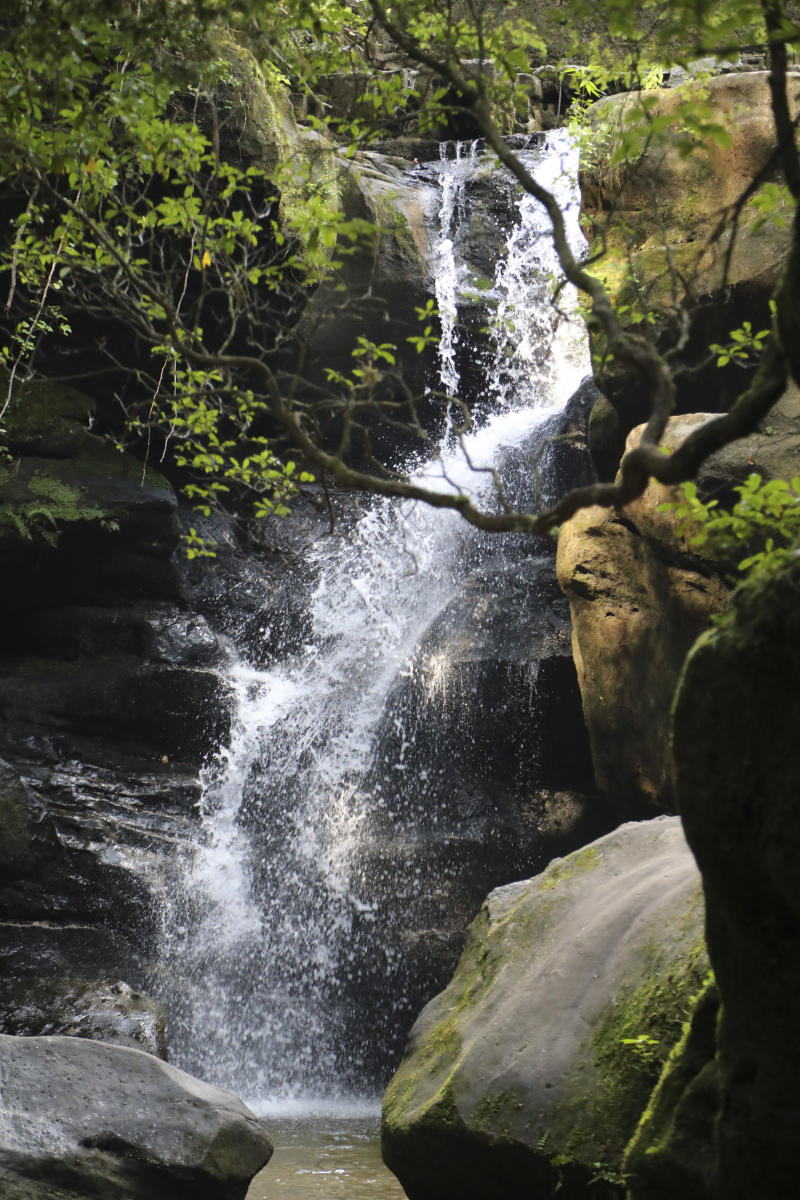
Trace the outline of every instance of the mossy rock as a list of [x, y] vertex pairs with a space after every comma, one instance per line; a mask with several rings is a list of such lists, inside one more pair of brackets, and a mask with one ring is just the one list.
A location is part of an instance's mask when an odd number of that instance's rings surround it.
[[499, 1194], [510, 1200], [551, 1195], [558, 1186], [564, 1198], [601, 1194], [591, 1189], [618, 1181], [621, 1158], [670, 1049], [680, 1035], [690, 1002], [708, 969], [703, 940], [703, 908], [698, 874], [676, 818], [626, 825], [551, 866], [537, 878], [492, 892], [469, 931], [465, 952], [449, 987], [426, 1007], [412, 1031], [405, 1056], [383, 1099], [383, 1154], [412, 1200], [487, 1200]]
[[[3, 418], [0, 443], [13, 454], [33, 454], [44, 457], [62, 458], [74, 456], [81, 448], [89, 436], [86, 424], [93, 408], [93, 401], [81, 392], [56, 381], [40, 379], [16, 385]], [[7, 376], [2, 375], [4, 390], [7, 385]]]
[[123, 530], [153, 547], [159, 545], [169, 554], [177, 543], [177, 505], [171, 485], [156, 472], [113, 448], [110, 443], [87, 433], [79, 454], [69, 458], [50, 459], [32, 455], [0, 465], [0, 541], [38, 542], [55, 546], [63, 527], [80, 523], [91, 523], [108, 532]]
[[716, 1029], [719, 1013], [719, 994], [713, 976], [709, 977], [694, 1002], [690, 1021], [685, 1024], [683, 1035], [669, 1057], [657, 1086], [624, 1157], [623, 1170], [631, 1200], [708, 1200], [715, 1167], [713, 1130], [719, 1104], [719, 1069], [716, 1057]]
[[[585, 149], [583, 167], [583, 214], [596, 236], [591, 271], [601, 279], [635, 331], [644, 332], [665, 351], [681, 342], [680, 362], [696, 364], [693, 370], [678, 375], [675, 412], [686, 413], [698, 409], [725, 412], [742, 391], [741, 366], [734, 361], [720, 369], [707, 351], [709, 344], [728, 344], [731, 332], [748, 320], [756, 331], [770, 327], [769, 300], [782, 275], [791, 242], [791, 206], [789, 202], [759, 229], [753, 228], [753, 214], [746, 210], [735, 231], [718, 229], [721, 216], [738, 202], [743, 180], [758, 178], [760, 185], [781, 182], [774, 158], [774, 131], [767, 72], [753, 70], [688, 81], [684, 86], [649, 93], [643, 98], [653, 106], [649, 120], [675, 120], [663, 138], [655, 137], [626, 163], [610, 165], [630, 124], [641, 122], [640, 92], [609, 96], [593, 104], [589, 118], [593, 131]], [[623, 436], [649, 415], [643, 408], [640, 375], [620, 361], [610, 360], [602, 333], [592, 331], [592, 352], [598, 383], [618, 415]], [[728, 132], [730, 145], [698, 144], [690, 154], [681, 153], [682, 131], [678, 104], [695, 99], [707, 104], [715, 122]], [[797, 105], [794, 82], [789, 89], [793, 116]]]
[[715, 1200], [787, 1200], [797, 1194], [797, 1131], [800, 1126], [800, 1043], [797, 1036], [797, 997], [800, 987], [800, 809], [796, 800], [800, 791], [800, 560], [796, 557], [780, 571], [754, 578], [734, 595], [731, 609], [722, 624], [700, 638], [689, 655], [677, 694], [673, 718], [676, 793], [688, 839], [702, 871], [707, 901], [708, 948], [723, 1006], [715, 1035], [720, 1097], [712, 1132], [714, 1172], [708, 1194]]

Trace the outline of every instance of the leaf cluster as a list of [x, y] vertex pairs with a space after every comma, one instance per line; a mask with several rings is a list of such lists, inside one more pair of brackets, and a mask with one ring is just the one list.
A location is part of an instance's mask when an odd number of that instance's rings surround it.
[[662, 509], [674, 512], [679, 521], [679, 533], [695, 548], [707, 550], [719, 557], [736, 562], [738, 571], [747, 574], [769, 572], [782, 565], [800, 544], [800, 476], [793, 477], [790, 481], [776, 479], [764, 481], [759, 473], [751, 473], [745, 482], [734, 489], [739, 498], [728, 510], [716, 499], [702, 500], [695, 482], [687, 481], [682, 486], [683, 498], [677, 501], [664, 504]]
[[[11, 233], [0, 247], [0, 275], [8, 318], [0, 351], [9, 374], [8, 404], [16, 377], [34, 373], [58, 340], [70, 347], [90, 320], [126, 329], [135, 355], [97, 336], [96, 355], [131, 381], [117, 393], [124, 420], [119, 445], [137, 440], [158, 463], [169, 459], [191, 476], [189, 495], [202, 511], [252, 492], [257, 512], [282, 511], [295, 489], [313, 473], [345, 485], [428, 499], [487, 527], [546, 532], [582, 503], [623, 503], [641, 490], [650, 474], [687, 473], [714, 447], [704, 442], [666, 460], [654, 451], [676, 399], [673, 365], [650, 334], [651, 310], [614, 294], [576, 259], [552, 194], [533, 181], [502, 136], [505, 118], [525, 108], [530, 72], [548, 51], [538, 22], [513, 5], [417, 0], [241, 0], [232, 8], [216, 0], [111, 0], [12, 0], [1, 19], [0, 90], [4, 96], [0, 146], [0, 182], [11, 208]], [[300, 163], [280, 136], [281, 118], [269, 94], [291, 90], [306, 105], [308, 127], [346, 159], [379, 133], [402, 128], [412, 101], [419, 128], [432, 130], [455, 113], [469, 114], [511, 176], [546, 207], [564, 274], [586, 297], [588, 321], [603, 336], [608, 356], [632, 369], [654, 405], [642, 448], [631, 457], [620, 484], [584, 489], [552, 513], [483, 513], [463, 494], [430, 494], [371, 454], [368, 419], [407, 424], [423, 437], [413, 398], [399, 376], [399, 352], [393, 344], [355, 335], [349, 371], [328, 368], [325, 388], [305, 389], [301, 374], [278, 364], [308, 295], [376, 229], [343, 214], [335, 174]], [[766, 19], [776, 54], [799, 33], [775, 2], [680, 0], [667, 7], [652, 0], [573, 0], [564, 17], [576, 27], [572, 47], [586, 46], [584, 30], [602, 25], [605, 40], [591, 69], [559, 64], [580, 96], [573, 123], [586, 124], [589, 103], [620, 81], [642, 87], [638, 102], [610, 152], [611, 168], [623, 166], [669, 138], [687, 157], [698, 146], [729, 146], [730, 137], [697, 85], [680, 97], [669, 118], [657, 108], [655, 90], [664, 64], [709, 50], [731, 56], [741, 35], [764, 36]], [[786, 376], [785, 353], [769, 333], [744, 325], [713, 351], [724, 362], [758, 361], [755, 407], [771, 402]], [[251, 84], [263, 89], [277, 133], [275, 161], [252, 161], [243, 150]], [[787, 191], [769, 184], [749, 195], [758, 221], [784, 219], [799, 192], [788, 170]], [[330, 116], [323, 88], [337, 71], [359, 81], [359, 111], [348, 118]], [[387, 46], [398, 61], [425, 70], [433, 84], [424, 102], [400, 71], [378, 69]], [[409, 344], [421, 353], [437, 340], [436, 312], [429, 303]], [[761, 414], [748, 410], [713, 436], [729, 440]], [[351, 465], [356, 440], [369, 471]], [[791, 169], [790, 137], [780, 143]]]

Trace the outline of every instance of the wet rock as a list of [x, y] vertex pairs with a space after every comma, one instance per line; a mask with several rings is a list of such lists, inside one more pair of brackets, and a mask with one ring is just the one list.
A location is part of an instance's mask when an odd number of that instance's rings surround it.
[[[475, 571], [462, 593], [448, 603], [421, 640], [407, 677], [399, 682], [388, 702], [378, 757], [403, 763], [402, 777], [397, 773], [397, 797], [390, 791], [384, 796], [387, 808], [402, 812], [402, 797], [429, 794], [428, 816], [456, 831], [463, 821], [481, 821], [476, 812], [469, 816], [471, 797], [487, 815], [515, 806], [519, 797], [539, 785], [591, 789], [591, 768], [570, 651], [570, 617], [551, 575], [552, 557], [540, 547], [519, 546], [509, 562], [500, 550]], [[424, 765], [437, 763], [434, 776]], [[491, 792], [488, 806], [479, 802]]]
[[219, 642], [203, 616], [166, 605], [133, 604], [128, 606], [74, 605], [40, 609], [26, 621], [25, 625], [33, 653], [46, 653], [53, 658], [82, 659], [117, 653], [135, 655], [172, 666], [205, 666], [218, 663], [222, 657]]
[[[351, 866], [356, 893], [372, 898], [368, 918], [354, 932], [360, 967], [350, 986], [359, 999], [375, 996], [370, 1043], [374, 1038], [375, 1075], [398, 1051], [415, 1012], [450, 977], [468, 925], [489, 888], [541, 869], [552, 855], [566, 853], [612, 827], [617, 821], [594, 790], [590, 755], [570, 647], [569, 614], [552, 575], [552, 557], [541, 544], [510, 539], [507, 546], [484, 545], [483, 557], [463, 591], [449, 601], [423, 635], [407, 671], [395, 683], [376, 734], [374, 761], [359, 786], [372, 797], [368, 823]], [[388, 1012], [379, 998], [388, 992], [394, 998]]]
[[[546, 421], [535, 439], [541, 444], [542, 450], [535, 466], [548, 480], [547, 492], [540, 497], [543, 503], [549, 505], [557, 501], [571, 489], [596, 482], [597, 477], [589, 447], [589, 421], [600, 400], [601, 395], [593, 377], [589, 374], [582, 381], [561, 412]], [[525, 499], [529, 505], [535, 502], [537, 496], [529, 494]]]
[[[181, 782], [160, 763], [161, 776], [125, 778], [125, 767], [109, 749], [114, 768], [92, 770], [80, 762], [64, 762], [63, 754], [41, 754], [42, 745], [30, 737], [31, 727], [21, 726], [26, 733], [15, 768], [3, 763], [0, 769], [0, 800], [6, 834], [5, 862], [0, 865], [0, 958], [4, 983], [0, 989], [6, 1029], [29, 1023], [25, 1014], [37, 995], [44, 995], [44, 1008], [52, 1008], [68, 977], [101, 978], [112, 972], [140, 983], [155, 935], [152, 896], [130, 850], [140, 857], [173, 847], [175, 839], [187, 839], [195, 819], [198, 785], [196, 777]], [[69, 998], [61, 1006], [65, 1028], [72, 1028]], [[13, 741], [14, 730], [3, 727], [4, 739]], [[23, 764], [24, 755], [34, 754], [36, 761]]]
[[0, 759], [0, 827], [4, 833], [0, 845], [0, 884], [35, 873], [45, 860], [59, 850], [57, 836], [44, 806], [9, 764]]
[[685, 1007], [706, 972], [700, 878], [676, 817], [626, 825], [563, 860], [555, 860], [541, 876], [493, 891], [469, 931], [464, 953], [451, 984], [424, 1009], [411, 1033], [405, 1056], [383, 1099], [383, 1159], [399, 1178], [410, 1200], [484, 1200], [499, 1193], [511, 1200], [538, 1195], [584, 1196], [596, 1170], [616, 1171], [668, 1050], [680, 1034]]
[[77, 1195], [115, 1196], [115, 1200], [152, 1200], [157, 1195], [173, 1200], [244, 1200], [250, 1180], [271, 1157], [272, 1146], [255, 1117], [238, 1097], [204, 1083], [139, 1050], [75, 1038], [17, 1038], [1, 1036], [0, 1059], [4, 1083], [4, 1105], [0, 1119], [0, 1188], [6, 1200], [74, 1200]]
[[[202, 535], [214, 543], [215, 559], [181, 564], [186, 589], [192, 598], [192, 609], [202, 613], [218, 633], [232, 641], [240, 655], [259, 668], [300, 647], [310, 632], [309, 601], [316, 578], [308, 559], [316, 541], [329, 536], [348, 508], [358, 506], [360, 499], [331, 490], [326, 498], [319, 488], [305, 486], [286, 516], [244, 521], [217, 514], [202, 521]], [[187, 524], [198, 525], [197, 514], [185, 512], [183, 519]]]
[[105, 924], [94, 924], [87, 920], [62, 919], [55, 920], [0, 920], [0, 958], [4, 975], [15, 978], [45, 975], [55, 977], [75, 972], [90, 977], [109, 970], [116, 971], [128, 970], [136, 960], [131, 940], [120, 929], [116, 930]]
[[0, 712], [5, 720], [26, 726], [33, 731], [107, 739], [138, 748], [143, 757], [201, 758], [204, 752], [220, 743], [228, 728], [227, 687], [216, 671], [162, 663], [148, 664], [133, 656], [115, 655], [82, 660], [36, 659], [6, 659], [0, 663]]
[[31, 977], [10, 986], [6, 981], [0, 987], [0, 1032], [17, 1036], [63, 1035], [85, 1038], [144, 1050], [166, 1061], [167, 1055], [164, 1012], [160, 1005], [121, 980], [99, 980], [59, 979]]

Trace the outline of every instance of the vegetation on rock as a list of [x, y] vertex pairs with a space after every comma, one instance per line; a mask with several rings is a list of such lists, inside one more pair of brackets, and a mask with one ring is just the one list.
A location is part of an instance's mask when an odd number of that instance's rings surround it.
[[509, 1197], [552, 1194], [554, 1188], [566, 1196], [601, 1195], [612, 1174], [618, 1186], [621, 1156], [708, 967], [702, 935], [703, 909], [696, 870], [675, 817], [628, 825], [551, 865], [536, 878], [491, 893], [469, 931], [464, 953], [450, 985], [424, 1009], [412, 1031], [405, 1057], [383, 1098], [383, 1153], [410, 1196], [438, 1200], [456, 1192], [469, 1200], [481, 1200], [497, 1186]]
[[[625, 0], [571, 0], [558, 31], [558, 62], [552, 61], [556, 12], [541, 25], [542, 6], [419, 0], [244, 0], [233, 10], [212, 0], [92, 3], [69, 0], [11, 0], [0, 20], [0, 184], [8, 228], [0, 245], [3, 302], [1, 419], [10, 465], [3, 468], [0, 537], [23, 542], [90, 520], [111, 526], [115, 512], [55, 468], [16, 467], [44, 443], [53, 462], [81, 438], [83, 403], [35, 388], [38, 379], [67, 376], [92, 390], [96, 422], [116, 443], [177, 476], [201, 514], [248, 497], [256, 513], [281, 512], [302, 483], [316, 480], [450, 508], [485, 529], [544, 534], [589, 505], [612, 511], [643, 497], [651, 478], [669, 485], [692, 479], [713, 452], [755, 429], [800, 372], [800, 161], [791, 55], [800, 38], [795, 12], [780, 0], [680, 1], [669, 6]], [[355, 330], [345, 368], [322, 363], [324, 384], [310, 371], [300, 318], [324, 284], [335, 290], [350, 259], [390, 230], [408, 257], [417, 253], [412, 228], [380, 192], [369, 219], [347, 212], [343, 169], [377, 140], [413, 136], [482, 136], [495, 159], [548, 211], [564, 276], [582, 295], [599, 374], [641, 404], [644, 428], [615, 479], [578, 488], [548, 510], [514, 511], [501, 488], [486, 508], [461, 491], [429, 491], [396, 461], [375, 455], [373, 430], [400, 425], [431, 451], [436, 444], [401, 361], [408, 348]], [[652, 1107], [660, 1152], [674, 1138], [661, 1099], [685, 1094], [708, 1116], [710, 1075], [724, 1100], [719, 1121], [697, 1124], [714, 1153], [696, 1194], [720, 1196], [789, 1195], [796, 1072], [787, 1047], [797, 934], [792, 818], [781, 798], [772, 759], [793, 776], [794, 698], [775, 714], [775, 695], [793, 695], [784, 664], [769, 660], [768, 688], [758, 677], [776, 635], [757, 614], [760, 600], [796, 649], [794, 558], [798, 486], [753, 479], [728, 513], [689, 490], [684, 508], [719, 545], [766, 533], [745, 559], [780, 563], [781, 570], [736, 601], [732, 623], [691, 658], [677, 710], [679, 788], [711, 898], [711, 950], [724, 1003], [718, 1031], [702, 1005]], [[590, 262], [575, 255], [553, 196], [532, 178], [504, 135], [530, 125], [530, 95], [548, 79], [559, 88], [554, 123], [569, 93], [586, 147], [585, 175], [596, 195]], [[704, 77], [736, 59], [742, 44], [764, 48], [763, 154], [727, 174], [725, 194], [712, 187], [715, 165], [733, 155], [736, 106], [722, 119], [714, 96], [735, 90]], [[481, 959], [456, 1011], [428, 1038], [421, 1065], [439, 1084], [434, 1100], [449, 1132], [459, 1131], [452, 1072], [463, 1049], [458, 1019], [495, 977]], [[665, 454], [665, 435], [687, 379], [712, 364], [722, 374], [717, 416], [694, 427]], [[704, 325], [703, 300], [748, 279], [754, 262], [771, 305], [719, 335]], [[519, 1112], [519, 1094], [511, 1085], [484, 1096], [473, 1112], [481, 1154], [489, 1138], [502, 1144]], [[663, 999], [632, 989], [635, 1018], [608, 1027], [637, 1071], [661, 1033], [640, 1030], [639, 1013]], [[703, 670], [734, 708], [705, 736], [702, 763], [686, 732], [706, 703]], [[649, 209], [642, 179], [658, 188], [657, 162], [666, 159], [686, 167], [684, 193]], [[436, 340], [436, 315], [428, 305], [409, 347], [423, 351]], [[606, 417], [623, 440], [630, 413], [614, 394]], [[740, 986], [737, 928], [743, 930], [754, 986]], [[419, 1082], [405, 1074], [388, 1098], [401, 1108]], [[670, 97], [658, 86], [677, 63], [687, 79]], [[742, 1147], [743, 1113], [756, 1112], [754, 1148]], [[653, 1198], [662, 1185], [644, 1172], [634, 1195]], [[343, 78], [352, 84], [350, 101], [336, 106], [329, 97]], [[549, 876], [553, 892], [576, 877], [575, 865]], [[721, 779], [733, 797], [733, 814], [720, 818]], [[189, 554], [207, 553], [201, 534], [190, 529]], [[598, 93], [622, 90], [628, 98], [589, 105]], [[573, 1164], [546, 1154], [545, 1176]], [[608, 197], [625, 189], [632, 206], [621, 211]], [[433, 396], [440, 425], [451, 397]], [[691, 1074], [699, 1042], [709, 1062]], [[761, 749], [741, 758], [758, 731]], [[624, 121], [603, 122], [615, 105]], [[766, 231], [779, 232], [761, 257]]]
[[[20, 376], [63, 364], [63, 341], [84, 351], [83, 375], [108, 367], [124, 374], [111, 427], [121, 443], [138, 439], [151, 460], [171, 459], [192, 476], [186, 491], [201, 510], [255, 491], [257, 512], [280, 511], [300, 481], [311, 478], [450, 507], [484, 528], [545, 533], [585, 504], [622, 505], [641, 493], [650, 477], [672, 482], [690, 478], [711, 451], [752, 429], [799, 369], [792, 332], [796, 305], [794, 222], [787, 269], [776, 287], [774, 327], [758, 342], [755, 369], [730, 409], [665, 457], [657, 447], [676, 400], [675, 354], [686, 344], [692, 319], [680, 266], [671, 267], [671, 325], [651, 334], [594, 262], [583, 265], [570, 248], [554, 197], [532, 179], [503, 136], [526, 110], [535, 70], [550, 71], [538, 6], [453, 5], [406, 0], [389, 7], [380, 0], [284, 0], [276, 6], [248, 0], [233, 14], [213, 4], [94, 7], [65, 0], [18, 0], [6, 11], [0, 70], [5, 100], [0, 170], [13, 229], [2, 250], [9, 324], [2, 354], [9, 372], [8, 401]], [[462, 491], [431, 492], [412, 480], [396, 462], [376, 462], [370, 448], [374, 422], [406, 423], [425, 441], [418, 405], [396, 369], [397, 349], [356, 338], [350, 373], [335, 372], [325, 388], [303, 386], [303, 357], [288, 368], [279, 355], [307, 295], [375, 226], [342, 213], [330, 170], [301, 152], [311, 134], [351, 158], [367, 140], [410, 127], [420, 130], [472, 129], [523, 187], [546, 206], [564, 275], [584, 295], [599, 354], [627, 371], [651, 411], [640, 446], [626, 455], [619, 481], [577, 489], [550, 510], [539, 512], [482, 509]], [[691, 161], [710, 146], [724, 154], [731, 144], [730, 130], [718, 120], [703, 80], [690, 78], [670, 105], [659, 107], [652, 85], [670, 65], [706, 54], [733, 61], [742, 37], [767, 47], [773, 131], [768, 164], [783, 171], [779, 194], [765, 190], [761, 167], [722, 203], [706, 239], [713, 249], [724, 232], [732, 247], [754, 197], [763, 223], [778, 205], [787, 224], [800, 191], [800, 168], [794, 134], [788, 52], [800, 34], [780, 0], [671, 5], [668, 13], [633, 3], [598, 4], [574, 0], [561, 25], [573, 31], [558, 78], [567, 81], [568, 53], [596, 63], [593, 77], [604, 86], [633, 88], [625, 122], [604, 151], [613, 171], [626, 171], [657, 144]], [[325, 116], [324, 82], [337, 72], [359, 80], [358, 116]], [[288, 101], [290, 90], [309, 131], [300, 139]], [[669, 263], [673, 254], [667, 222], [657, 237]], [[409, 64], [434, 82], [424, 90], [408, 74]], [[614, 230], [594, 231], [613, 250]]]

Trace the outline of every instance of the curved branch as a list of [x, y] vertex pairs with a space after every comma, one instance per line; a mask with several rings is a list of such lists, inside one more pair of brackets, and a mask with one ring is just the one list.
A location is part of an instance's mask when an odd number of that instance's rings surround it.
[[491, 115], [490, 105], [483, 89], [475, 85], [458, 66], [431, 53], [414, 37], [394, 22], [383, 0], [368, 0], [377, 21], [408, 55], [446, 80], [462, 95], [492, 151], [525, 190], [545, 208], [552, 226], [554, 246], [566, 279], [591, 300], [591, 318], [602, 330], [607, 340], [609, 350], [617, 359], [627, 362], [639, 375], [643, 385], [651, 392], [651, 415], [643, 435], [643, 442], [656, 444], [662, 435], [668, 419], [674, 409], [675, 385], [665, 361], [647, 340], [624, 327], [602, 282], [582, 267], [569, 246], [563, 214], [554, 195], [536, 181], [504, 139]]
[[772, 107], [778, 142], [778, 149], [788, 186], [795, 200], [800, 200], [800, 159], [795, 139], [795, 126], [791, 118], [787, 93], [787, 56], [786, 43], [781, 36], [785, 31], [786, 19], [783, 3], [779, 0], [761, 0], [769, 41], [770, 72], [769, 79]]

